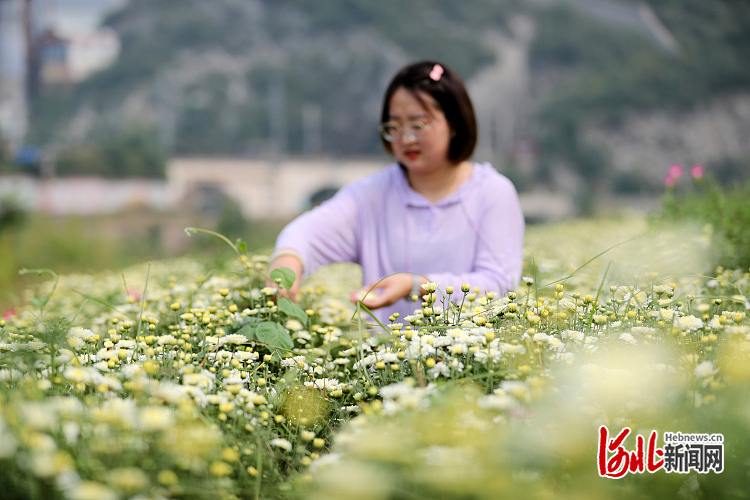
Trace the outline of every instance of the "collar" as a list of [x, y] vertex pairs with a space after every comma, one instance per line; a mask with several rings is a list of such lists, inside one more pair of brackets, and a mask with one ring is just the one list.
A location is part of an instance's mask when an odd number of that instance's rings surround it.
[[428, 200], [421, 194], [415, 191], [409, 184], [404, 167], [397, 163], [389, 167], [392, 173], [392, 178], [394, 186], [400, 200], [402, 200], [405, 206], [420, 208], [433, 208], [446, 207], [461, 202], [467, 190], [471, 190], [473, 185], [478, 181], [479, 176], [478, 171], [481, 167], [479, 163], [473, 163], [473, 169], [470, 177], [455, 191], [437, 202], [433, 203]]

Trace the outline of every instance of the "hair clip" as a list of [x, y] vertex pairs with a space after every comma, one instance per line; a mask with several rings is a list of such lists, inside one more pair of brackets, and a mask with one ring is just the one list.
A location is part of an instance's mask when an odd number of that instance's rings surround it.
[[443, 67], [439, 64], [435, 64], [431, 71], [430, 70], [429, 76], [433, 81], [438, 82], [441, 78], [444, 72], [444, 71]]

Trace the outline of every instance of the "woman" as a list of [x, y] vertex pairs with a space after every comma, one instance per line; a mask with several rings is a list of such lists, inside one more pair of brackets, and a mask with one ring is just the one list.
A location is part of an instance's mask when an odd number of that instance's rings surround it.
[[522, 269], [524, 222], [516, 191], [511, 182], [488, 164], [469, 162], [477, 141], [477, 128], [473, 105], [459, 76], [447, 66], [434, 61], [423, 61], [405, 67], [393, 78], [384, 96], [380, 128], [383, 146], [397, 161], [383, 171], [345, 186], [329, 201], [295, 219], [279, 235], [270, 268], [288, 267], [296, 273], [297, 280], [289, 293], [294, 300], [301, 280], [323, 265], [338, 262], [354, 262], [361, 265], [365, 287], [352, 293], [352, 301], [367, 295], [362, 302], [384, 323], [395, 311], [402, 316], [412, 314], [416, 305], [410, 297], [425, 293], [421, 286], [429, 281], [438, 283], [441, 289], [451, 285], [458, 291], [463, 283], [487, 291], [506, 293], [517, 284]]

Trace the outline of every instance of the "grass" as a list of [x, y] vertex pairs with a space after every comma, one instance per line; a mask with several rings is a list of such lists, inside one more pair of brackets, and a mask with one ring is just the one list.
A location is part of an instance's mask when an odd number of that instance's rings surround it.
[[[399, 498], [488, 499], [506, 496], [592, 498], [745, 498], [750, 443], [746, 403], [750, 370], [749, 273], [745, 270], [709, 269], [711, 245], [702, 230], [685, 226], [655, 233], [639, 216], [571, 221], [528, 229], [523, 283], [509, 295], [455, 292], [451, 305], [440, 288], [416, 306], [415, 314], [381, 328], [362, 327], [346, 297], [356, 282], [356, 268], [344, 264], [324, 269], [304, 284], [297, 308], [271, 300], [276, 290], [265, 288], [265, 255], [247, 255], [217, 269], [212, 259], [184, 257], [138, 264], [122, 270], [41, 278], [26, 291], [30, 305], [0, 324], [0, 472], [10, 498], [217, 498], [236, 499]], [[624, 454], [636, 450], [635, 437], [657, 433], [659, 450], [672, 445], [663, 439], [667, 432], [722, 434], [724, 470], [699, 473], [694, 466], [682, 474], [633, 470], [617, 482], [600, 475], [617, 472], [617, 445], [606, 451], [603, 465], [597, 462], [601, 426], [613, 437], [627, 426], [633, 433], [619, 448]]]

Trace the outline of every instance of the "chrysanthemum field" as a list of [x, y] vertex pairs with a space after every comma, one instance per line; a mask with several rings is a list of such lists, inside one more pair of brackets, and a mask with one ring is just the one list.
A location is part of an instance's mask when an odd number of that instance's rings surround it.
[[[238, 258], [224, 266], [188, 259], [154, 262], [112, 273], [62, 276], [39, 270], [39, 286], [28, 291], [28, 307], [0, 321], [0, 496], [5, 499], [135, 500], [296, 498], [313, 499], [684, 498], [744, 498], [750, 496], [750, 334], [748, 269], [711, 269], [711, 241], [704, 227], [673, 226], [657, 231], [638, 215], [528, 227], [524, 278], [515, 292], [502, 296], [472, 289], [447, 290], [438, 283], [434, 293], [415, 303], [415, 314], [380, 326], [346, 300], [359, 278], [353, 266], [331, 266], [309, 280], [298, 304], [276, 298], [275, 287], [265, 287], [266, 257], [247, 255], [234, 245]], [[722, 436], [723, 440], [674, 446], [664, 441], [666, 434]]]

